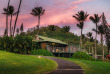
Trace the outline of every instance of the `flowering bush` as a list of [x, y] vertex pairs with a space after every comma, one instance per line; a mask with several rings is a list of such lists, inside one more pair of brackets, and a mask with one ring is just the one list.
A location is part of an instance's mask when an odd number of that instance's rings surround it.
[[110, 59], [110, 55], [105, 56], [108, 58], [106, 59]]

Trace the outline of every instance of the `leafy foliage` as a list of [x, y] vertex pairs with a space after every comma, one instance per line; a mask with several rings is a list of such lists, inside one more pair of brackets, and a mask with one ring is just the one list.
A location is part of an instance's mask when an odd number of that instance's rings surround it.
[[82, 59], [89, 60], [93, 60], [93, 58], [85, 52], [78, 51], [77, 53], [76, 51], [75, 55], [74, 53], [72, 57], [76, 59]]
[[33, 41], [32, 43], [32, 37], [30, 36], [17, 35], [15, 38], [11, 37], [9, 37], [5, 36], [0, 38], [0, 50], [7, 51], [14, 53], [25, 54], [30, 54], [31, 50], [36, 49], [37, 49], [37, 43], [36, 45]]
[[54, 55], [50, 52], [44, 49], [40, 49], [36, 50], [32, 50], [31, 52], [31, 55], [39, 55], [48, 56], [52, 56]]

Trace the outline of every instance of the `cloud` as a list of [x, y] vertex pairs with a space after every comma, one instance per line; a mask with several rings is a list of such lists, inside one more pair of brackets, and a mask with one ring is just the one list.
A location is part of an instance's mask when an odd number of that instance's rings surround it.
[[74, 1], [73, 4], [78, 4], [83, 3], [88, 1], [92, 1], [90, 0], [76, 0], [78, 1]]

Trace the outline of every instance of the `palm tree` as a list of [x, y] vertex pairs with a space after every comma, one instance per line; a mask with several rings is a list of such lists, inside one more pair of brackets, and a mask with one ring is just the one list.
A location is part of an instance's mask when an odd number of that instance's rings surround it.
[[8, 11], [8, 15], [12, 16], [11, 17], [10, 22], [10, 36], [12, 36], [12, 25], [11, 27], [12, 23], [12, 19], [13, 15], [16, 15], [17, 13], [18, 12], [14, 12], [14, 7], [13, 6], [9, 6]]
[[104, 51], [103, 40], [103, 36], [105, 33], [104, 29], [102, 25], [101, 25], [99, 26], [98, 27], [98, 34], [102, 35], [101, 36], [101, 40], [100, 38], [102, 49], [103, 47], [103, 61], [104, 59]]
[[6, 27], [5, 32], [6, 34], [4, 35], [8, 36], [8, 10], [10, 2], [10, 0], [8, 2], [7, 8], [2, 9], [4, 10], [4, 13], [2, 13], [6, 15]]
[[15, 31], [18, 18], [21, 6], [22, 0], [20, 0], [19, 7], [18, 8], [17, 15], [15, 21], [13, 32], [13, 38], [14, 36]]
[[[91, 17], [89, 18], [92, 22], [96, 24], [96, 30], [97, 32], [97, 28], [99, 21], [100, 23], [101, 16], [98, 16], [98, 14], [94, 14], [94, 18], [93, 16], [89, 16]], [[96, 54], [97, 46], [97, 42], [96, 41], [97, 37], [97, 33], [96, 31], [95, 43], [95, 58], [96, 60], [96, 55], [97, 53]]]
[[[86, 21], [87, 17], [89, 16], [89, 14], [87, 14], [87, 12], [86, 13], [84, 11], [79, 11], [78, 13], [73, 16], [73, 18], [75, 18], [80, 24], [83, 24], [82, 26], [82, 30], [83, 30], [83, 26], [84, 26], [84, 21]], [[82, 47], [82, 33], [81, 33], [81, 37], [80, 37], [80, 47]], [[81, 32], [82, 32], [82, 31]]]
[[107, 22], [106, 19], [105, 15], [104, 14], [103, 12], [102, 17], [102, 24], [104, 28], [105, 33], [106, 43], [109, 56], [110, 54], [110, 27]]
[[82, 47], [82, 36], [83, 34], [82, 33], [84, 25], [83, 21], [82, 23], [81, 21], [78, 25], [77, 23], [77, 28], [78, 26], [81, 30], [80, 42], [80, 46]]
[[37, 17], [38, 17], [38, 24], [37, 29], [38, 27], [38, 31], [37, 36], [39, 34], [39, 30], [40, 22], [40, 18], [44, 13], [45, 11], [46, 10], [41, 7], [36, 7], [33, 9], [32, 10], [31, 14]]
[[94, 41], [93, 37], [91, 32], [89, 32], [86, 34], [89, 39], [90, 42], [92, 47], [92, 53], [93, 53]]

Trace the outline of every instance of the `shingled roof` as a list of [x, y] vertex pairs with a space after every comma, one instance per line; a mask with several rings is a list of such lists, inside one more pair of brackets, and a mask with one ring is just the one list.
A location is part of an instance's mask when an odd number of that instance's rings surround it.
[[39, 39], [39, 41], [37, 38], [32, 41], [41, 42], [51, 42], [60, 44], [67, 45], [66, 43], [60, 40], [55, 39], [46, 37], [41, 36], [37, 35], [36, 37], [40, 38]]

